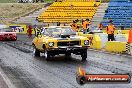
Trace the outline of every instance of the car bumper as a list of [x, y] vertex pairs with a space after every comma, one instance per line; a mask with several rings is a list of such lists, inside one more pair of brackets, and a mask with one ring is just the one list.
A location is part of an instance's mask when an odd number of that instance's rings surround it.
[[64, 54], [68, 52], [69, 53], [79, 53], [84, 51], [82, 50], [88, 50], [86, 49], [90, 46], [82, 46], [84, 47], [80, 46], [75, 46], [73, 47], [69, 46], [63, 47], [65, 46], [61, 47], [63, 46], [55, 48], [48, 48], [47, 51], [55, 54]]

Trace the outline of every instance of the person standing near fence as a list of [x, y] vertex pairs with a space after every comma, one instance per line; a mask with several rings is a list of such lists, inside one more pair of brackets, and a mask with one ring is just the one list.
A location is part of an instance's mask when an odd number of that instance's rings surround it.
[[115, 26], [113, 24], [111, 19], [109, 22], [109, 24], [106, 28], [106, 29], [108, 36], [108, 41], [114, 41], [115, 40], [114, 37]]
[[98, 28], [100, 30], [104, 29], [103, 28], [103, 24], [101, 23], [99, 23]]
[[89, 20], [90, 19], [86, 19], [83, 23], [82, 25], [83, 27], [83, 31], [85, 35], [87, 32], [89, 32], [89, 27], [88, 27], [90, 23]]

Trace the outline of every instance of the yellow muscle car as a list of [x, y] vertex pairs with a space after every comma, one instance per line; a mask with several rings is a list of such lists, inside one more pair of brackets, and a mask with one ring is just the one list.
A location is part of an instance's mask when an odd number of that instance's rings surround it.
[[44, 55], [47, 61], [48, 59], [49, 61], [50, 56], [53, 56], [61, 54], [65, 54], [65, 56], [71, 56], [71, 53], [78, 55], [78, 54], [81, 55], [82, 59], [82, 60], [86, 60], [87, 56], [87, 50], [89, 46], [89, 41], [87, 37], [80, 36], [76, 35], [76, 31], [75, 33], [71, 28], [71, 27], [67, 26], [69, 27], [53, 27], [55, 26], [51, 27], [43, 28], [43, 31], [42, 29], [40, 34], [39, 32], [40, 35], [38, 35], [33, 39], [32, 43], [34, 48], [33, 51], [34, 56], [40, 56], [40, 53], [44, 53]]

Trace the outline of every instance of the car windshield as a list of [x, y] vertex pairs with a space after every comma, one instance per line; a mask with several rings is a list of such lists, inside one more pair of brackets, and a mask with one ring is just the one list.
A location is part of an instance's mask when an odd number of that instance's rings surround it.
[[11, 28], [0, 28], [0, 32], [12, 32]]
[[69, 27], [56, 27], [54, 28], [45, 28], [42, 33], [44, 35], [55, 37], [59, 37], [61, 35], [75, 35], [77, 33], [75, 32]]

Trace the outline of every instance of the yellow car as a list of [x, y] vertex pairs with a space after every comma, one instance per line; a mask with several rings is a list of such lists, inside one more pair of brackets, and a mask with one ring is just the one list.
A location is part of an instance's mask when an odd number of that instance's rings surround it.
[[47, 61], [48, 59], [49, 61], [50, 56], [53, 56], [61, 54], [66, 54], [64, 55], [68, 57], [71, 56], [71, 53], [78, 55], [78, 54], [81, 55], [82, 59], [82, 60], [86, 60], [87, 56], [87, 50], [89, 46], [89, 41], [87, 37], [80, 36], [76, 35], [76, 31], [75, 33], [71, 28], [72, 27], [49, 27], [47, 28], [43, 28], [45, 29], [41, 30], [41, 33], [38, 33], [42, 35], [38, 35], [33, 39], [32, 43], [34, 48], [33, 51], [34, 56], [40, 56], [40, 53], [44, 53], [44, 55]]

